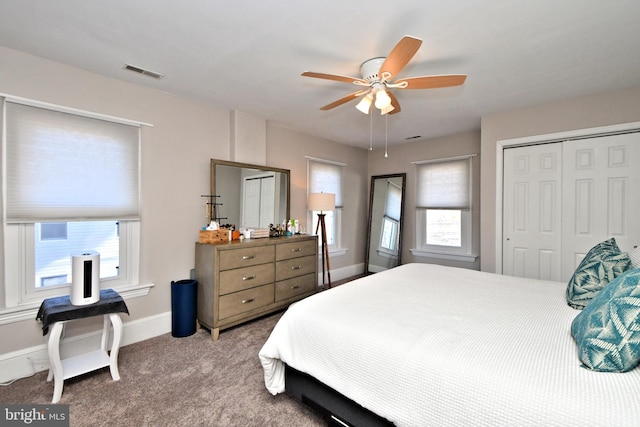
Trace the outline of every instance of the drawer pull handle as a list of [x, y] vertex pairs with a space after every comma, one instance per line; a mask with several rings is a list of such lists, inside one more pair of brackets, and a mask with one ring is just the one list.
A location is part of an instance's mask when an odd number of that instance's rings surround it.
[[294, 266], [290, 268], [293, 270], [298, 270], [302, 267], [298, 265], [299, 266]]
[[256, 279], [254, 278], [257, 276], [253, 275], [251, 276], [243, 277], [242, 280], [244, 281]]
[[243, 300], [241, 301], [243, 305], [244, 304], [250, 303], [254, 301], [254, 298], [250, 298], [250, 299]]
[[249, 255], [251, 256], [243, 256], [242, 259], [245, 260], [253, 259], [257, 256], [253, 255]]
[[294, 285], [296, 286], [292, 286], [291, 289], [299, 289], [300, 287], [300, 285]]
[[299, 252], [303, 250], [302, 248], [294, 248], [296, 249], [291, 249], [292, 252]]

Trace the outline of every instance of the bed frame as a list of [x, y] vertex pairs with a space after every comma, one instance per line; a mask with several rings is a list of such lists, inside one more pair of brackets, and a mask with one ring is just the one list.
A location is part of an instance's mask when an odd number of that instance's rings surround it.
[[372, 427], [393, 426], [394, 424], [365, 408], [309, 375], [294, 369], [285, 364], [285, 386], [287, 394], [316, 410], [324, 417], [329, 426], [363, 426]]

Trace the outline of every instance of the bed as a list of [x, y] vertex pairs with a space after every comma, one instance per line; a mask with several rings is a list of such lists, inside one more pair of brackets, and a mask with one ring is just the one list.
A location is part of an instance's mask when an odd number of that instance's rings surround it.
[[[577, 355], [576, 343], [571, 336], [571, 323], [579, 312], [566, 304], [564, 283], [518, 278], [464, 269], [427, 264], [406, 264], [387, 271], [355, 280], [295, 303], [284, 313], [259, 353], [267, 388], [273, 395], [294, 389], [293, 394], [351, 425], [392, 424], [399, 426], [526, 425], [549, 426], [640, 425], [640, 369], [619, 373], [594, 372], [583, 367]], [[323, 405], [314, 397], [325, 392], [331, 395]]]

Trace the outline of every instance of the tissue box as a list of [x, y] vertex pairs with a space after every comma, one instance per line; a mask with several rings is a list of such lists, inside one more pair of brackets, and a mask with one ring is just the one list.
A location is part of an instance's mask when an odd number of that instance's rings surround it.
[[199, 230], [199, 243], [213, 244], [217, 243], [228, 242], [229, 238], [229, 230], [224, 228], [217, 230]]

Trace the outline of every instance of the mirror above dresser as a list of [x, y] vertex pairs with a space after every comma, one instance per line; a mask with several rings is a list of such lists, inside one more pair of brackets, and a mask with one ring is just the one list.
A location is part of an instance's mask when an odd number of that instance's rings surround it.
[[290, 218], [290, 171], [286, 169], [215, 159], [211, 159], [211, 194], [218, 196], [214, 202], [220, 204], [216, 206], [215, 219], [221, 224], [232, 224], [239, 228], [267, 228], [271, 224], [279, 224]]

